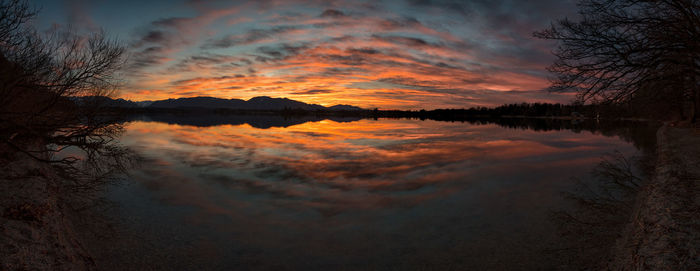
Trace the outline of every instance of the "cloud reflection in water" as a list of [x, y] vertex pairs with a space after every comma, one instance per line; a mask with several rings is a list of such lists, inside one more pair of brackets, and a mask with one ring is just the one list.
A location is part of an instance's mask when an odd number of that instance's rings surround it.
[[[539, 235], [550, 230], [544, 221], [547, 208], [559, 202], [558, 192], [567, 186], [568, 177], [585, 174], [599, 159], [600, 155], [615, 148], [630, 153], [635, 148], [617, 138], [592, 134], [588, 132], [514, 130], [491, 125], [404, 120], [362, 120], [342, 123], [324, 120], [286, 127], [254, 128], [248, 124], [201, 127], [138, 121], [130, 123], [121, 142], [140, 151], [148, 160], [134, 178], [163, 206], [178, 206], [189, 211], [176, 210], [169, 214], [200, 228], [188, 229], [201, 234], [199, 241], [208, 240], [220, 248], [259, 249], [258, 254], [245, 256], [265, 262], [265, 268], [275, 267], [270, 259], [299, 267], [314, 267], [361, 262], [367, 266], [376, 266], [447, 261], [461, 267], [472, 265], [497, 267], [512, 262], [528, 261], [532, 248], [546, 238]], [[486, 263], [482, 258], [493, 253], [507, 255], [506, 259]], [[540, 267], [539, 263], [530, 261], [529, 266]], [[493, 250], [506, 244], [509, 249]], [[220, 263], [229, 266], [241, 263]]]

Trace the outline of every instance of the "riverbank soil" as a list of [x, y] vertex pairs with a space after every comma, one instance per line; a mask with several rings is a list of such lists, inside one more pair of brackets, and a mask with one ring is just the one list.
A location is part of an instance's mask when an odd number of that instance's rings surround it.
[[39, 162], [24, 154], [3, 152], [0, 165], [0, 270], [90, 270], [95, 268], [90, 256], [84, 250], [75, 237], [72, 224], [65, 214], [65, 207], [59, 199], [60, 191], [56, 174], [53, 168], [47, 164]]
[[678, 128], [665, 125], [657, 132], [658, 146], [658, 159], [654, 175], [647, 186], [640, 193], [629, 225], [615, 249], [616, 258], [609, 269], [616, 270], [700, 270], [700, 131], [696, 128]]

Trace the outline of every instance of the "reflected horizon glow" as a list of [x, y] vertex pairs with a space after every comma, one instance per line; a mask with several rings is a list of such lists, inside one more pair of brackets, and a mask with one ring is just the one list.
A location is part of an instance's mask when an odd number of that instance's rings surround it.
[[[530, 130], [508, 129], [492, 124], [487, 125], [409, 120], [362, 120], [350, 122], [316, 121], [285, 127], [255, 128], [247, 124], [201, 127], [139, 121], [128, 123], [121, 142], [139, 152], [144, 158], [144, 164], [132, 175], [135, 184], [116, 192], [127, 213], [140, 213], [141, 225], [159, 224], [170, 221], [182, 228], [178, 238], [192, 238], [191, 242], [203, 242], [215, 248], [213, 264], [222, 268], [237, 266], [231, 260], [242, 260], [225, 251], [243, 251], [244, 258], [262, 261], [264, 269], [273, 268], [278, 264], [312, 269], [367, 261], [365, 267], [387, 264], [394, 266], [410, 266], [417, 263], [461, 259], [458, 266], [492, 266], [525, 261], [523, 257], [541, 257], [536, 250], [553, 238], [551, 227], [546, 221], [546, 209], [561, 203], [558, 193], [571, 185], [570, 177], [585, 175], [599, 160], [600, 156], [615, 149], [632, 154], [635, 148], [619, 139], [587, 132], [559, 131], [538, 132]], [[483, 257], [499, 251], [499, 261], [485, 263]], [[142, 195], [149, 199], [124, 199], [125, 193]], [[196, 246], [190, 252], [176, 252], [195, 257], [190, 253], [204, 253], [204, 249]], [[512, 247], [496, 250], [503, 242], [512, 243]], [[530, 261], [526, 264], [537, 267], [540, 263]], [[410, 249], [402, 254], [395, 251]]]

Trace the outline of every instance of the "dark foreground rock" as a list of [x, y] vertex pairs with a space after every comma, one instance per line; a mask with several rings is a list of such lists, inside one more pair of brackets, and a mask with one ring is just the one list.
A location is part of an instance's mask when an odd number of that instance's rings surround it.
[[683, 129], [664, 126], [657, 132], [658, 146], [658, 158], [654, 176], [649, 183], [639, 194], [631, 220], [623, 236], [619, 241], [614, 252], [616, 257], [609, 269], [616, 270], [700, 270], [700, 130], [687, 128]]
[[90, 270], [95, 269], [94, 263], [78, 241], [73, 230], [73, 226], [66, 214], [66, 208], [59, 198], [61, 192], [58, 177], [52, 167], [44, 163], [39, 162], [23, 154], [13, 154], [12, 157], [4, 157], [0, 167], [0, 270]]

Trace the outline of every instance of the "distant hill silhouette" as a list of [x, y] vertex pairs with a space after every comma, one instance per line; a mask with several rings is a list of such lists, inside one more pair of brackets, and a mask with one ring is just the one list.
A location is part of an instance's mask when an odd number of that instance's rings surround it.
[[244, 100], [234, 99], [222, 99], [210, 97], [194, 97], [192, 98], [185, 98], [171, 99], [155, 101], [148, 107], [157, 108], [235, 108], [244, 106], [245, 102]]
[[97, 104], [101, 106], [112, 107], [125, 107], [123, 108], [139, 107], [139, 103], [123, 99], [113, 99], [108, 97], [102, 96], [90, 96], [86, 97], [73, 97], [70, 99], [79, 105], [86, 105], [88, 104], [93, 105]]
[[362, 110], [364, 109], [354, 106], [350, 105], [346, 105], [338, 104], [340, 105], [335, 105], [327, 108], [327, 109], [332, 110], [342, 110], [349, 111], [358, 110]]
[[99, 101], [104, 106], [128, 108], [148, 108], [171, 109], [181, 108], [182, 109], [192, 108], [211, 109], [252, 110], [310, 110], [348, 111], [363, 110], [362, 108], [349, 105], [338, 105], [327, 107], [315, 104], [310, 104], [286, 98], [273, 98], [265, 96], [259, 96], [248, 100], [236, 99], [225, 99], [210, 97], [202, 97], [182, 98], [142, 102], [137, 102], [121, 99], [113, 99], [106, 97], [75, 97], [75, 100], [80, 103]]

